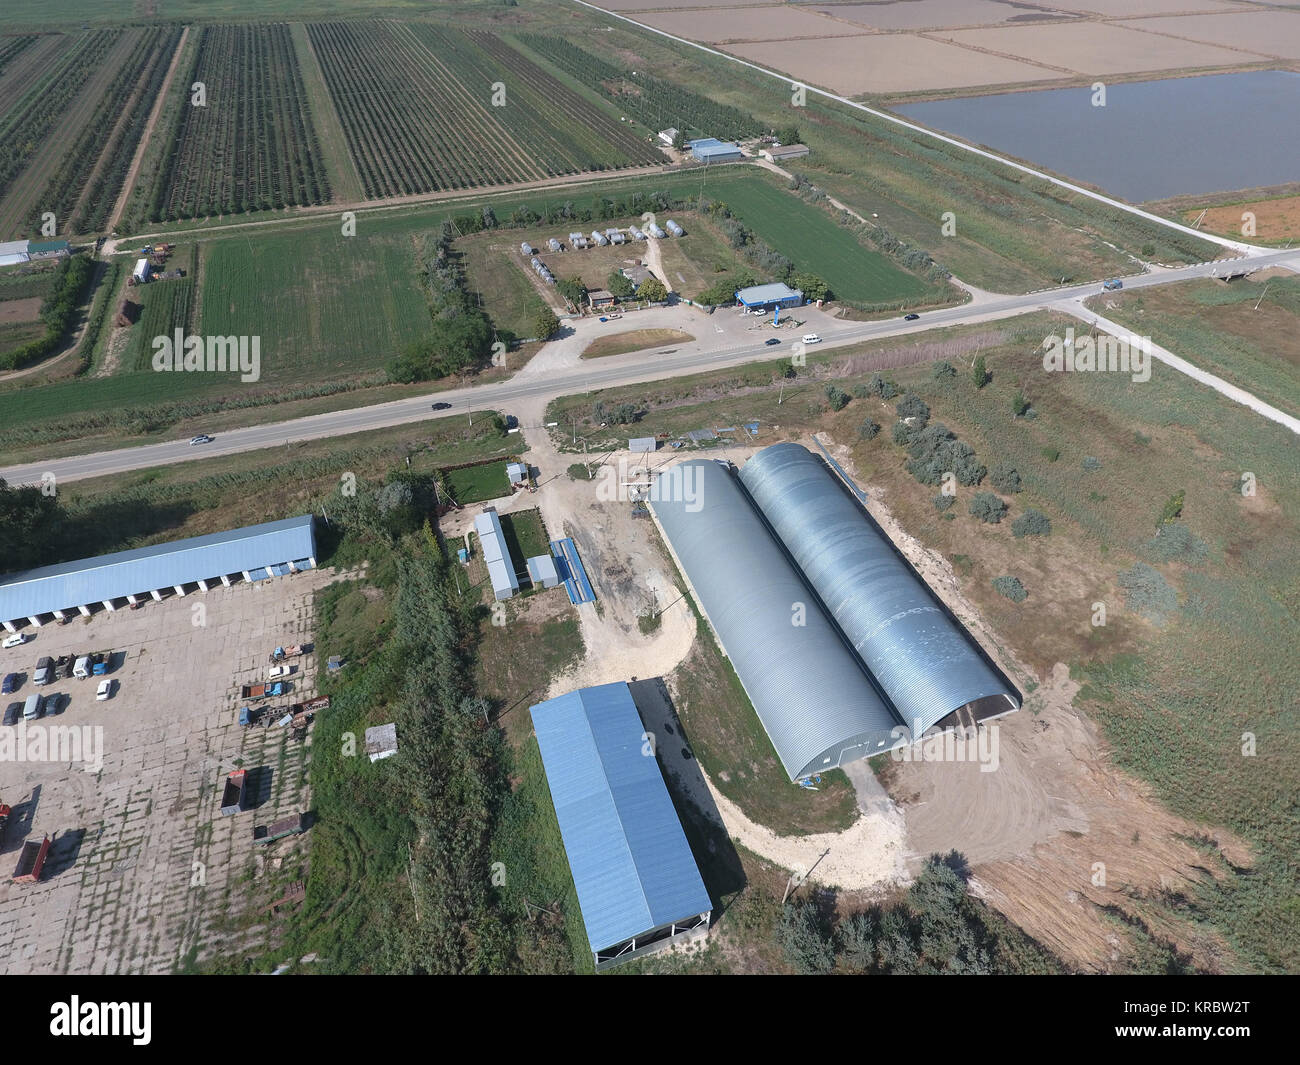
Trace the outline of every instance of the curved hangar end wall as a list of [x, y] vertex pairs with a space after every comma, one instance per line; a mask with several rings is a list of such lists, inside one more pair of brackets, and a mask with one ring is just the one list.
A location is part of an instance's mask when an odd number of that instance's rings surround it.
[[978, 720], [1019, 709], [1015, 694], [988, 664], [964, 632], [830, 472], [820, 459], [796, 443], [774, 445], [755, 454], [742, 468], [740, 481], [902, 720], [918, 736], [963, 706]]
[[[893, 747], [904, 730], [872, 685], [861, 666], [730, 472], [714, 460], [687, 460], [662, 474], [651, 489], [650, 506], [700, 607], [705, 611], [791, 780]], [[794, 623], [801, 603], [803, 625]]]

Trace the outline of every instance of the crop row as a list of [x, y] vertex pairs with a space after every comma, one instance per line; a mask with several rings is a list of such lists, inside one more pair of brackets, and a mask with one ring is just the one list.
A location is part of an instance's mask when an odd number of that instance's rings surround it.
[[104, 30], [86, 34], [45, 77], [36, 82], [25, 96], [0, 120], [0, 189], [8, 188], [42, 145], [90, 76], [104, 59], [121, 31]]
[[200, 104], [192, 99], [181, 106], [155, 182], [150, 209], [150, 221], [281, 208], [293, 204], [317, 204], [329, 201], [330, 191], [290, 33], [285, 24], [203, 27], [191, 71], [175, 91], [190, 93], [194, 83], [202, 83], [204, 98]]
[[312, 23], [308, 28], [367, 195], [377, 197], [532, 180], [552, 175], [625, 166], [659, 159], [651, 146], [491, 34], [450, 31], [419, 23], [403, 26], [387, 23]]
[[530, 49], [613, 103], [641, 124], [653, 130], [675, 127], [683, 131], [695, 130], [723, 138], [740, 138], [762, 133], [762, 124], [754, 117], [685, 88], [638, 72], [631, 72], [607, 62], [559, 37], [524, 35], [519, 39]]
[[[95, 111], [45, 187], [28, 220], [29, 231], [35, 231], [42, 211], [54, 211], [62, 231], [81, 233], [97, 230], [114, 204], [158, 88], [163, 78], [181, 32], [180, 27], [139, 30], [139, 39], [99, 101]], [[87, 196], [82, 196], [97, 167], [99, 171]], [[83, 205], [73, 218], [77, 203]]]
[[2, 72], [9, 63], [34, 43], [38, 38], [34, 35], [23, 35], [0, 38], [0, 72]]

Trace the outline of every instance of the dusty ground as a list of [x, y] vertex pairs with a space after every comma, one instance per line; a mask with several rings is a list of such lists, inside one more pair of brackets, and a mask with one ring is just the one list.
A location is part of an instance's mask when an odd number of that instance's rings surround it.
[[[1255, 215], [1256, 237], [1262, 241], [1290, 240], [1300, 238], [1300, 195], [1210, 208], [1201, 223], [1201, 228], [1210, 232], [1239, 237], [1244, 223], [1243, 214], [1249, 211]], [[1190, 224], [1201, 214], [1200, 209], [1183, 211], [1182, 219]]]
[[1051, 11], [1049, 7], [1005, 2], [1001, 0], [895, 0], [895, 2], [872, 3], [824, 4], [809, 5], [819, 12], [881, 30], [900, 30], [946, 28], [965, 26], [992, 25], [1020, 21], [1073, 18], [1069, 14]]
[[[1243, 62], [1253, 57], [1267, 56], [1290, 60], [1300, 60], [1300, 12], [1256, 9], [1252, 11], [1234, 11], [1230, 13], [1187, 15], [1144, 19], [1130, 23], [1145, 31], [1203, 42], [1211, 42], [1222, 47], [1242, 50]], [[1203, 5], [1188, 0], [1187, 10], [1200, 9]]]
[[[266, 852], [251, 845], [252, 828], [308, 809], [310, 794], [304, 779], [311, 737], [299, 745], [281, 728], [240, 730], [236, 685], [266, 678], [267, 654], [276, 645], [311, 639], [311, 592], [335, 579], [331, 571], [319, 571], [188, 595], [39, 629], [35, 641], [0, 654], [0, 672], [31, 670], [37, 657], [110, 647], [126, 656], [112, 675], [119, 687], [111, 701], [97, 702], [94, 680], [59, 680], [40, 691], [72, 696], [64, 711], [35, 724], [102, 727], [103, 771], [88, 772], [77, 762], [0, 761], [0, 798], [14, 808], [2, 850], [7, 875], [25, 838], [54, 837], [44, 877], [38, 884], [0, 883], [0, 971], [8, 973], [169, 972], [191, 948], [223, 939], [223, 949], [235, 950], [242, 936], [265, 936], [265, 908], [286, 892], [283, 883], [305, 853], [307, 840], [277, 842]], [[256, 809], [225, 817], [219, 814], [221, 778], [241, 764], [254, 776]], [[314, 692], [315, 656], [306, 656], [294, 677], [293, 702]], [[3, 702], [24, 698], [36, 690], [26, 676], [22, 688]], [[229, 933], [227, 921], [247, 928]]]
[[763, 43], [728, 46], [727, 51], [801, 80], [849, 96], [864, 94], [889, 94], [1042, 81], [1069, 76], [1062, 70], [966, 49], [950, 43], [904, 34], [882, 34], [859, 37]]
[[1147, 20], [1123, 24], [1083, 21], [1060, 24], [1019, 26], [941, 32], [939, 36], [966, 47], [1090, 75], [1114, 74], [1236, 65], [1260, 58], [1206, 43], [1159, 36], [1144, 32]]

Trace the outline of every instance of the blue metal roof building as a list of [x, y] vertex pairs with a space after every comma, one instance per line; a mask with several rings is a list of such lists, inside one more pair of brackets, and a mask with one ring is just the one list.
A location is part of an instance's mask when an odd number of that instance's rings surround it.
[[656, 950], [684, 937], [696, 937], [707, 932], [712, 905], [652, 750], [646, 754], [645, 728], [626, 683], [614, 683], [577, 690], [531, 707], [531, 716], [590, 946], [598, 969]]
[[185, 586], [193, 584], [206, 591], [210, 583], [228, 584], [235, 574], [254, 581], [316, 566], [313, 517], [308, 515], [35, 569], [0, 577], [0, 621], [9, 632], [28, 621], [39, 626], [48, 614], [62, 621], [65, 613], [75, 611], [87, 616], [98, 603], [111, 610], [124, 598], [134, 607], [140, 597], [160, 599], [167, 589], [185, 595]]
[[774, 307], [789, 307], [802, 305], [803, 295], [801, 290], [792, 288], [782, 283], [771, 283], [742, 289], [735, 293], [736, 300], [748, 309]]
[[688, 145], [693, 157], [698, 161], [709, 163], [737, 161], [744, 158], [743, 154], [737, 145], [710, 137], [690, 141]]

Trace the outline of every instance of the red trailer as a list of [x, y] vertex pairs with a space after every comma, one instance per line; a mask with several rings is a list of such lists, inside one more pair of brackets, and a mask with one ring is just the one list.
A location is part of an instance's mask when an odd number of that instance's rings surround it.
[[12, 879], [15, 882], [35, 883], [40, 879], [51, 842], [50, 837], [46, 836], [39, 842], [33, 839], [25, 841]]

